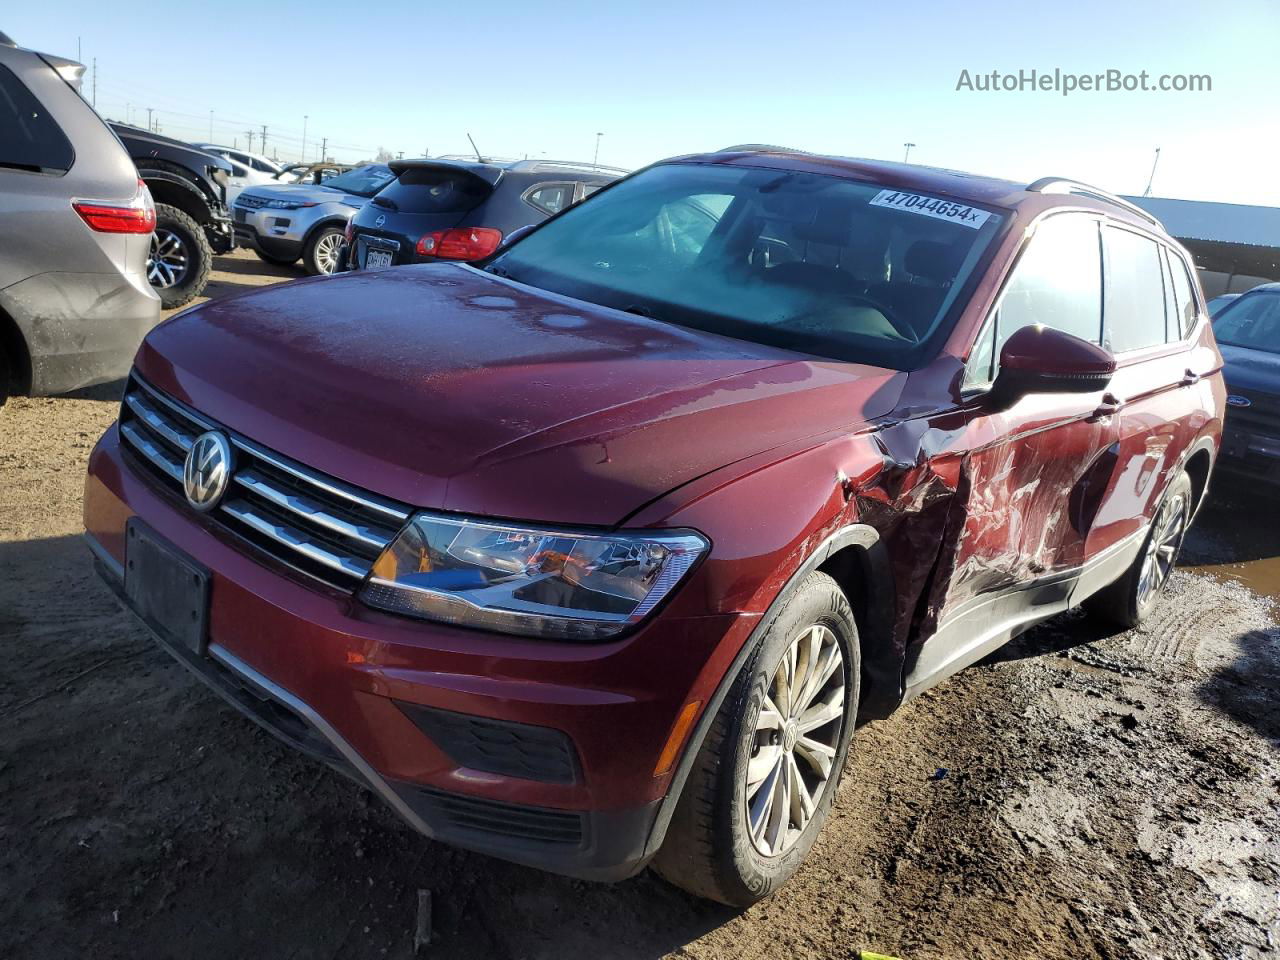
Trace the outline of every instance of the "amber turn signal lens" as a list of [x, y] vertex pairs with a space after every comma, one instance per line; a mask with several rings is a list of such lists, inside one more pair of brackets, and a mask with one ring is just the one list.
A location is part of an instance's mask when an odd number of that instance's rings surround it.
[[654, 777], [663, 776], [670, 772], [674, 764], [679, 749], [684, 742], [702, 703], [701, 699], [689, 702], [683, 707], [674, 724], [654, 770]]

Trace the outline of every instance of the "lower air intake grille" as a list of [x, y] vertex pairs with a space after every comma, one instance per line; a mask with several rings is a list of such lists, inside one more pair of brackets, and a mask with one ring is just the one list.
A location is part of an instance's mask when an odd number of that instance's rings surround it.
[[525, 779], [553, 783], [573, 783], [577, 778], [576, 751], [568, 736], [561, 731], [550, 728], [468, 715], [397, 701], [397, 705], [416, 725], [458, 765], [476, 770]]
[[415, 787], [419, 797], [429, 809], [429, 818], [438, 817], [457, 830], [532, 841], [538, 843], [581, 847], [586, 839], [583, 814], [575, 812], [511, 804], [455, 794], [424, 787]]
[[241, 539], [295, 570], [344, 590], [353, 591], [369, 572], [371, 566], [409, 517], [409, 507], [384, 499], [309, 468], [238, 435], [155, 389], [134, 373], [126, 389], [119, 422], [120, 435], [143, 468], [162, 486], [183, 499], [184, 460], [195, 440], [205, 431], [218, 430], [230, 441], [233, 457], [229, 488], [210, 516]]

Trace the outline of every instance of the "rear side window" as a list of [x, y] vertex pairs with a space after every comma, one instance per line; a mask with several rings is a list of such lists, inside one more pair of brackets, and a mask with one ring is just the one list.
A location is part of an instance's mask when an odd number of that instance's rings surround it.
[[0, 166], [42, 172], [67, 172], [74, 161], [74, 152], [70, 142], [57, 124], [27, 87], [6, 67], [0, 65]]
[[391, 201], [400, 212], [415, 214], [462, 213], [469, 211], [482, 202], [492, 193], [492, 188], [482, 180], [464, 172], [438, 168], [411, 168], [405, 170], [383, 190], [380, 196]]
[[1103, 229], [1106, 272], [1104, 311], [1104, 346], [1115, 354], [1165, 343], [1165, 304], [1159, 245], [1155, 241], [1130, 231], [1108, 226]]
[[576, 183], [570, 182], [551, 183], [539, 184], [525, 194], [524, 199], [531, 205], [547, 214], [555, 214], [572, 204], [576, 188]]
[[1170, 251], [1166, 251], [1173, 287], [1173, 305], [1176, 312], [1176, 325], [1169, 328], [1170, 340], [1184, 338], [1190, 334], [1198, 316], [1198, 311], [1191, 281], [1184, 262], [1181, 257]]

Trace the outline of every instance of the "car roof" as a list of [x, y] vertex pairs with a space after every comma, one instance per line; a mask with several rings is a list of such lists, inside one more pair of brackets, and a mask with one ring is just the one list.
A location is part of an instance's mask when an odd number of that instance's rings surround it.
[[474, 160], [462, 157], [443, 156], [390, 161], [390, 166], [397, 175], [404, 169], [449, 166], [471, 173], [491, 183], [495, 183], [502, 173], [552, 174], [570, 178], [593, 177], [610, 180], [626, 175], [629, 171], [624, 169], [581, 162], [539, 159], [533, 160]]
[[898, 162], [811, 153], [784, 147], [744, 144], [711, 153], [691, 154], [662, 162], [752, 167], [823, 174], [846, 179], [868, 181], [905, 190], [911, 190], [1013, 209], [1025, 206], [1040, 209], [1057, 205], [1089, 208], [1166, 236], [1166, 231], [1155, 217], [1126, 201], [1101, 189], [1064, 178], [1046, 177], [1029, 184], [1006, 179], [941, 168]]

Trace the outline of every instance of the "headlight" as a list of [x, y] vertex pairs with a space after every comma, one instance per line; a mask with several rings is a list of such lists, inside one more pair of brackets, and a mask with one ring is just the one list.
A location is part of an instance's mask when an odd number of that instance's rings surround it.
[[553, 639], [592, 640], [607, 638], [641, 621], [667, 596], [709, 546], [706, 540], [693, 532], [584, 534], [418, 514], [376, 561], [359, 597], [370, 606], [440, 622]]
[[268, 201], [263, 205], [268, 208], [292, 210], [316, 206], [316, 202], [303, 202], [277, 199], [273, 199]]

